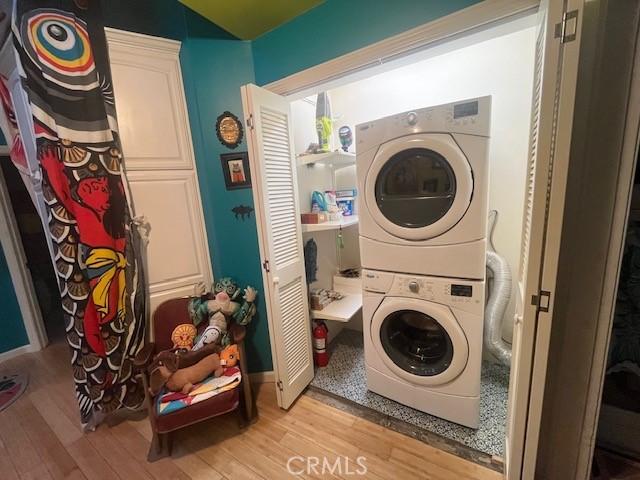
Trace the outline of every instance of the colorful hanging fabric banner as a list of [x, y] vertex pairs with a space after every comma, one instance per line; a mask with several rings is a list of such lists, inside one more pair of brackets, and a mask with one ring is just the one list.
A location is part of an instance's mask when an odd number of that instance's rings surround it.
[[[3, 61], [8, 47], [12, 47], [15, 65], [10, 74], [3, 68], [0, 95], [5, 115], [3, 130], [10, 142], [13, 162], [25, 175], [31, 175], [32, 189], [47, 232], [54, 268], [58, 276], [62, 303], [66, 318], [66, 337], [72, 352], [71, 361], [82, 423], [91, 427], [100, 421], [103, 415], [122, 407], [138, 408], [145, 394], [133, 372], [133, 359], [144, 343], [146, 298], [141, 257], [141, 242], [132, 220], [133, 216], [118, 130], [107, 46], [98, 2], [88, 2], [88, 9], [79, 9], [74, 1], [19, 0], [2, 23], [11, 22], [11, 31], [7, 30]], [[25, 105], [19, 105], [15, 98], [26, 98]], [[21, 114], [32, 122], [21, 122]]]

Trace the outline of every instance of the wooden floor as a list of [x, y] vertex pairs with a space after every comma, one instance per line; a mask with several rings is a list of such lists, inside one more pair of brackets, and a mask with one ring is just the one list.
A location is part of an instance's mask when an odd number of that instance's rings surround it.
[[[36, 354], [27, 354], [0, 364], [0, 373], [27, 371], [31, 377], [28, 390], [20, 399], [0, 414], [0, 476], [3, 480], [67, 478], [78, 479], [266, 479], [295, 478], [287, 469], [287, 462], [293, 456], [326, 458], [331, 466], [340, 457], [342, 470], [326, 471], [323, 476], [312, 471], [299, 476], [303, 478], [359, 478], [352, 473], [360, 467], [355, 460], [360, 456], [368, 472], [361, 478], [374, 479], [499, 479], [500, 474], [304, 396], [287, 413], [276, 406], [273, 383], [260, 386], [258, 396], [259, 420], [244, 431], [238, 431], [236, 416], [224, 417], [182, 430], [175, 438], [173, 456], [153, 463], [146, 462], [151, 430], [146, 419], [127, 420], [111, 427], [103, 425], [94, 432], [84, 434], [79, 427], [77, 408], [73, 392], [66, 345], [56, 344]], [[303, 469], [303, 461], [299, 458], [291, 462], [295, 470]], [[345, 457], [350, 460], [347, 472]]]

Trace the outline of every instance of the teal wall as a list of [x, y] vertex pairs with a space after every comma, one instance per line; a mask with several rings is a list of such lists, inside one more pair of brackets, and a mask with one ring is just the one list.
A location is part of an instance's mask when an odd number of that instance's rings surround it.
[[[255, 82], [250, 42], [234, 40], [187, 39], [182, 42], [181, 65], [186, 94], [200, 187], [210, 250], [216, 278], [231, 276], [244, 285], [251, 285], [263, 292], [256, 224], [254, 215], [243, 221], [236, 218], [230, 209], [240, 204], [254, 207], [251, 189], [226, 190], [219, 154], [247, 150], [246, 138], [240, 146], [232, 150], [222, 145], [215, 135], [215, 125], [218, 115], [227, 110], [243, 118], [240, 90], [241, 85]], [[257, 315], [249, 326], [247, 340], [248, 369], [253, 372], [272, 370], [272, 363], [264, 298], [259, 297]]]
[[[3, 303], [0, 309], [0, 354], [29, 343], [23, 320], [4, 253], [0, 245], [0, 297]], [[6, 145], [7, 143], [2, 132], [0, 130], [0, 145]]]
[[0, 309], [0, 354], [28, 344], [29, 342], [12, 282], [4, 253], [0, 246], [0, 297], [2, 300], [2, 306]]
[[252, 41], [256, 84], [263, 85], [407, 30], [471, 5], [481, 0], [326, 0], [325, 2], [302, 15]]

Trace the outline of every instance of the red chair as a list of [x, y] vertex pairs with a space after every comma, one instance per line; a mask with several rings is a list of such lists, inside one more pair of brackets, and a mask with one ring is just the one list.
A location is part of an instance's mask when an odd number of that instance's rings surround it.
[[229, 327], [234, 341], [238, 346], [240, 357], [241, 382], [237, 387], [208, 399], [165, 415], [158, 415], [155, 397], [150, 393], [148, 367], [157, 353], [172, 348], [171, 334], [176, 326], [186, 323], [191, 323], [187, 307], [191, 298], [179, 298], [166, 301], [157, 307], [152, 320], [154, 341], [147, 344], [137, 356], [134, 362], [135, 367], [142, 376], [146, 394], [146, 400], [153, 436], [153, 440], [147, 460], [152, 461], [171, 454], [171, 432], [236, 410], [241, 418], [241, 426], [248, 424], [254, 416], [253, 412], [254, 404], [246, 364], [244, 341], [246, 331], [245, 327], [232, 323]]

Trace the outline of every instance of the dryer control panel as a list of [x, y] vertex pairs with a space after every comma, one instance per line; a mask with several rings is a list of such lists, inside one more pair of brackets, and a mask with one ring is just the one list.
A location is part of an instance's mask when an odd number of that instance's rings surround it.
[[485, 281], [472, 281], [405, 274], [399, 274], [369, 270], [363, 270], [363, 288], [366, 292], [383, 294], [390, 296], [417, 298], [448, 305], [467, 311], [476, 312], [484, 309]]

